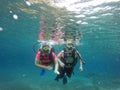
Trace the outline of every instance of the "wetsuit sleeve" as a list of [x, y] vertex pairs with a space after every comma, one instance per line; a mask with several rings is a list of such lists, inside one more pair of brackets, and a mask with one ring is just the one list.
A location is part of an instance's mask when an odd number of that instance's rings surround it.
[[80, 60], [81, 60], [84, 65], [85, 63], [85, 62], [82, 58], [81, 54], [77, 51], [78, 56]]
[[35, 58], [36, 60], [40, 60], [40, 51], [38, 51]]
[[81, 55], [77, 50], [78, 57], [81, 59], [82, 59]]
[[63, 57], [64, 50], [63, 50], [56, 56], [59, 58]]

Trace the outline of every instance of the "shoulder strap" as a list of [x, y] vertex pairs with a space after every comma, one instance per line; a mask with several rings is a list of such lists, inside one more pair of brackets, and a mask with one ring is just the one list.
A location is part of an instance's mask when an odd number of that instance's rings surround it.
[[49, 58], [53, 61], [54, 59], [52, 55], [52, 54], [54, 51], [54, 49], [52, 47], [49, 54]]
[[66, 48], [63, 48], [63, 51], [66, 52]]
[[38, 49], [38, 51], [41, 51], [41, 49]]

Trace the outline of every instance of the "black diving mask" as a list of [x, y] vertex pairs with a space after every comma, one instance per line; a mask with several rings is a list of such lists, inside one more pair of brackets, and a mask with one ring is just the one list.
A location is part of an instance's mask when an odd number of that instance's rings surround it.
[[44, 53], [48, 53], [49, 51], [49, 46], [44, 46], [42, 49], [42, 50]]
[[73, 44], [68, 44], [66, 45], [69, 50], [73, 49]]

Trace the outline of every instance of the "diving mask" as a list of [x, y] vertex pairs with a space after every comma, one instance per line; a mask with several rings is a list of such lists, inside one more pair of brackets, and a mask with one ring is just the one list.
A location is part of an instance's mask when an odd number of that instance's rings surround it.
[[73, 44], [67, 44], [66, 47], [70, 50], [73, 48]]
[[45, 53], [48, 53], [49, 51], [49, 47], [50, 46], [46, 45], [42, 47], [42, 51]]

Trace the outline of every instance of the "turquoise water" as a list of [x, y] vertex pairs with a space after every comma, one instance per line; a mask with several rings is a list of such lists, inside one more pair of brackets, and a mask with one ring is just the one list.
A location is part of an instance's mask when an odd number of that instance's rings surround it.
[[[5, 0], [1, 0], [0, 3], [0, 59], [0, 90], [120, 90], [120, 39], [120, 5], [120, 1], [104, 3], [94, 6], [89, 7], [85, 7], [80, 10], [78, 14], [82, 14], [82, 17], [77, 18], [77, 20], [81, 20], [81, 22], [78, 26], [79, 30], [84, 34], [81, 38], [81, 43], [79, 47], [77, 47], [86, 63], [83, 67], [84, 71], [83, 72], [79, 72], [78, 65], [76, 65], [75, 69], [75, 73], [69, 80], [68, 78], [68, 83], [65, 85], [62, 84], [62, 81], [58, 82], [55, 82], [54, 79], [56, 75], [51, 71], [46, 71], [45, 76], [41, 77], [40, 74], [40, 69], [36, 68], [34, 65], [35, 54], [32, 49], [33, 45], [37, 42], [39, 32], [40, 32], [39, 28], [40, 26], [39, 24], [40, 18], [39, 14], [41, 13], [38, 7], [40, 5], [38, 4], [34, 4], [30, 6], [27, 6], [24, 1], [25, 0], [21, 0], [21, 2], [18, 0], [9, 1]], [[88, 1], [89, 2], [93, 1], [91, 0], [81, 0], [81, 2], [74, 3], [76, 6], [81, 3], [84, 4]], [[61, 49], [62, 51], [63, 46], [59, 46], [59, 49], [55, 48], [57, 54]], [[34, 10], [38, 13], [33, 13], [30, 11], [25, 11], [25, 9]], [[13, 14], [16, 14], [18, 17], [18, 19], [13, 18]], [[47, 8], [47, 4], [42, 4], [43, 6]], [[49, 13], [45, 13], [49, 15], [50, 11]], [[51, 20], [52, 17], [48, 19]], [[73, 27], [75, 27], [73, 23]]]

